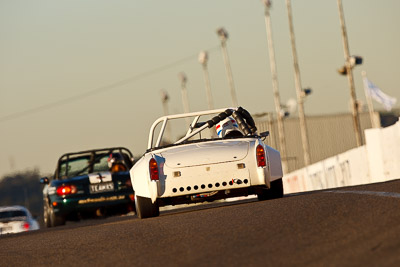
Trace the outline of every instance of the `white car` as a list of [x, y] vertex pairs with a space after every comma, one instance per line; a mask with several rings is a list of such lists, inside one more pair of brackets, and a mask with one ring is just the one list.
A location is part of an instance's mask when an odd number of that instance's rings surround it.
[[16, 233], [34, 230], [39, 230], [39, 225], [36, 219], [32, 217], [32, 216], [28, 209], [22, 206], [6, 206], [4, 207], [0, 207], [0, 235]]
[[[254, 121], [250, 115], [244, 108], [237, 108], [219, 109], [207, 111], [165, 116], [156, 120], [151, 127], [149, 135], [148, 148], [145, 153], [130, 170], [132, 185], [135, 192], [135, 201], [136, 211], [139, 218], [155, 217], [159, 215], [159, 207], [168, 205], [187, 204], [205, 201], [211, 201], [242, 196], [257, 195], [259, 200], [283, 197], [282, 172], [280, 153], [263, 142], [270, 132], [266, 132], [258, 134]], [[171, 130], [178, 131], [181, 124], [177, 123], [172, 127], [173, 122], [183, 120], [188, 126], [179, 139], [171, 143]], [[233, 137], [228, 137], [227, 133], [236, 127], [240, 134]]]

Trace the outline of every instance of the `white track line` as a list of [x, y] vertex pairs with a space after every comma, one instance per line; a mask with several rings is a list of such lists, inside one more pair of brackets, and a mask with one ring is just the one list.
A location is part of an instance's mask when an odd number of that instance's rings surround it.
[[386, 192], [368, 191], [355, 191], [337, 190], [330, 190], [324, 192], [331, 193], [338, 193], [347, 194], [345, 193], [351, 194], [355, 194], [368, 195], [384, 197], [399, 198], [400, 198], [400, 193], [392, 192]]

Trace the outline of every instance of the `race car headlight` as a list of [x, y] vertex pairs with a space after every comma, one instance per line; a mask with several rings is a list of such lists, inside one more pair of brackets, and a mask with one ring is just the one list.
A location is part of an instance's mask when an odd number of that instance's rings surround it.
[[258, 145], [256, 149], [256, 154], [257, 166], [260, 167], [265, 167], [266, 165], [266, 159], [264, 147], [262, 145]]
[[159, 180], [159, 174], [157, 161], [153, 158], [149, 161], [150, 178], [152, 180]]

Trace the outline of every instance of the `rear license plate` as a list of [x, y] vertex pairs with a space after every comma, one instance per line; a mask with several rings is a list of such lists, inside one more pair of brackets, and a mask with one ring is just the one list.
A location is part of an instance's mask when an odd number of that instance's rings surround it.
[[114, 190], [114, 186], [113, 182], [109, 182], [111, 183], [107, 183], [91, 184], [90, 187], [90, 193], [96, 193], [112, 191]]

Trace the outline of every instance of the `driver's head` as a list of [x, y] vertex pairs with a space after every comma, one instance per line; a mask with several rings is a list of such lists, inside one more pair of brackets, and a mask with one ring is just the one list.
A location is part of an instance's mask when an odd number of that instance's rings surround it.
[[108, 161], [108, 165], [110, 169], [111, 172], [114, 172], [127, 171], [127, 168], [124, 161], [123, 156], [119, 153], [111, 153], [109, 156]]
[[240, 130], [236, 121], [231, 117], [227, 117], [227, 118], [221, 121], [216, 125], [216, 129], [217, 133], [220, 138], [227, 137], [243, 136], [243, 134]]

